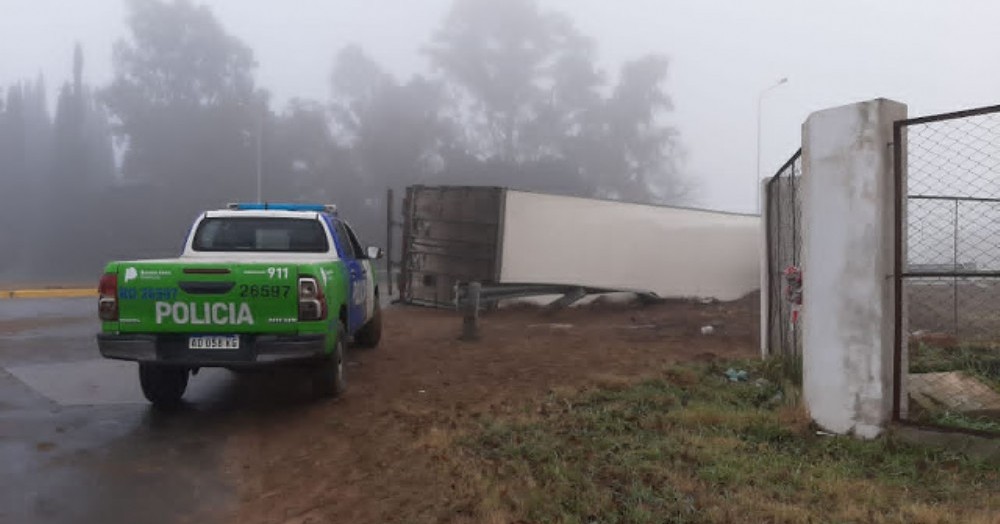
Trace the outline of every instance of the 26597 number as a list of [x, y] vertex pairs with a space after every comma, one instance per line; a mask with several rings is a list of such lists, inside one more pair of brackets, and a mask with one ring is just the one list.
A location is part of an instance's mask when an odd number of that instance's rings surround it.
[[288, 298], [291, 290], [291, 286], [285, 285], [259, 285], [255, 284], [251, 285], [241, 284], [239, 287], [240, 298]]

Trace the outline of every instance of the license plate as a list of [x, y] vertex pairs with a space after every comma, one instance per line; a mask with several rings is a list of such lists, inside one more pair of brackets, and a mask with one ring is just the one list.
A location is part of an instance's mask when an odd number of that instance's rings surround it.
[[189, 338], [189, 349], [239, 349], [240, 345], [240, 338], [235, 334], [230, 336], [193, 336]]

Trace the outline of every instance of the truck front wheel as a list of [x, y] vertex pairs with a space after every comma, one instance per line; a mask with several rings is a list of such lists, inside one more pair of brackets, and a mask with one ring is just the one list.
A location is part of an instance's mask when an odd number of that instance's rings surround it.
[[139, 369], [140, 384], [144, 395], [156, 408], [173, 408], [179, 405], [188, 383], [189, 369], [181, 367], [140, 364]]

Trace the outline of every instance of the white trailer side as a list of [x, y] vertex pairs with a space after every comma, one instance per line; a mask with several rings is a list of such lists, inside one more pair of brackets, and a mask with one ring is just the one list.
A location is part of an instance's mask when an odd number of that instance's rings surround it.
[[734, 300], [758, 289], [760, 284], [760, 217], [691, 209], [646, 205], [507, 190], [503, 209], [500, 278], [501, 283], [552, 283], [614, 289], [649, 290], [662, 297], [689, 297]]

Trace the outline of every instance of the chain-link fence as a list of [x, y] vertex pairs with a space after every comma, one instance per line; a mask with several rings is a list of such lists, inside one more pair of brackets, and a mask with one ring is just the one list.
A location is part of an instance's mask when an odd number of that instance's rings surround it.
[[800, 301], [799, 271], [801, 248], [801, 201], [799, 191], [801, 179], [801, 151], [797, 151], [766, 184], [766, 207], [765, 211], [768, 273], [767, 351], [770, 356], [784, 358], [788, 365], [791, 378], [799, 379], [801, 375], [801, 339], [799, 335], [798, 308]]
[[901, 263], [897, 285], [900, 289], [899, 368], [896, 391], [905, 391], [906, 397], [897, 401], [898, 416], [905, 420], [1000, 433], [1000, 106], [896, 122], [894, 145], [899, 181], [899, 253]]

